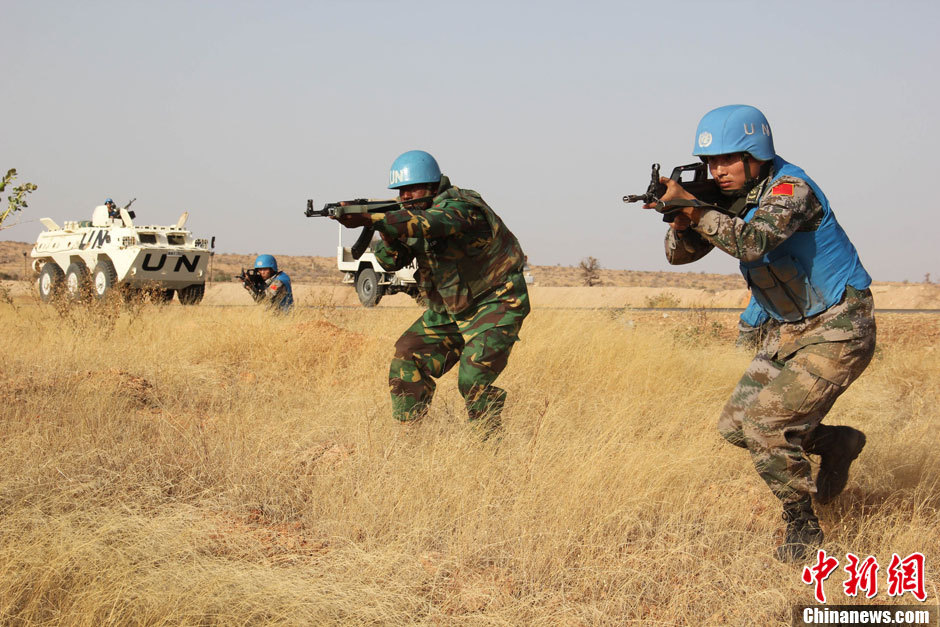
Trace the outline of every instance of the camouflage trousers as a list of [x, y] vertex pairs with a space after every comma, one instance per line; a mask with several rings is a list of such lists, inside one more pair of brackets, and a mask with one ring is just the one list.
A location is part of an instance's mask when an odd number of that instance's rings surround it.
[[458, 388], [465, 401], [470, 420], [485, 419], [490, 426], [497, 426], [506, 397], [505, 391], [492, 384], [506, 366], [513, 346], [518, 339], [523, 320], [530, 310], [526, 285], [521, 273], [514, 273], [502, 285], [478, 298], [474, 305], [459, 314], [454, 315], [427, 310], [395, 343], [395, 355], [390, 365], [389, 381], [394, 417], [401, 421], [417, 420], [427, 411], [436, 387], [435, 378], [439, 378], [459, 363]]
[[[749, 451], [757, 471], [777, 497], [785, 504], [795, 502], [816, 491], [811, 469], [806, 453], [816, 453], [830, 434], [831, 427], [819, 424], [837, 399], [868, 365], [874, 352], [875, 336], [873, 326], [872, 332], [865, 336], [848, 340], [810, 344], [781, 360], [763, 350], [753, 360], [736, 386], [719, 419], [718, 430], [726, 440]], [[764, 347], [774, 342], [765, 342]]]

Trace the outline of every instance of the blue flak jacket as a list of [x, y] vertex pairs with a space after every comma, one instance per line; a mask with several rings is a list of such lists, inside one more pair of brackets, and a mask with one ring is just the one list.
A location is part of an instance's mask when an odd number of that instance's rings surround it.
[[[758, 260], [750, 262], [740, 261], [740, 268], [752, 291], [753, 297], [770, 316], [782, 322], [795, 322], [820, 313], [841, 301], [847, 284], [858, 290], [868, 289], [872, 279], [862, 265], [855, 248], [837, 221], [823, 192], [803, 170], [777, 156], [773, 163], [773, 179], [767, 190], [771, 190], [778, 179], [785, 176], [801, 179], [808, 184], [822, 205], [823, 213], [819, 227], [813, 231], [798, 231]], [[758, 208], [754, 207], [746, 212], [743, 218], [748, 223]]]
[[288, 313], [293, 306], [294, 302], [292, 294], [292, 290], [290, 277], [285, 272], [281, 271], [275, 276], [275, 281], [281, 282], [285, 289], [285, 296], [278, 306], [283, 311]]

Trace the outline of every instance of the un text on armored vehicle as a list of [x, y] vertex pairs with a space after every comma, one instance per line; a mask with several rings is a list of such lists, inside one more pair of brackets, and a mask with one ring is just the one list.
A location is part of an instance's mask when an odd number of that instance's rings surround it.
[[61, 294], [71, 299], [80, 299], [87, 296], [102, 299], [119, 287], [126, 293], [147, 289], [165, 301], [171, 300], [175, 292], [183, 305], [198, 304], [203, 298], [212, 246], [209, 239], [196, 239], [185, 227], [189, 212], [184, 212], [176, 224], [169, 226], [135, 226], [133, 212], [128, 211], [129, 203], [119, 211], [119, 217], [109, 217], [108, 206], [95, 207], [91, 221], [65, 221], [62, 227], [49, 218], [40, 219], [46, 230], [39, 235], [31, 253], [34, 270], [39, 274], [38, 287], [41, 300], [48, 301]]

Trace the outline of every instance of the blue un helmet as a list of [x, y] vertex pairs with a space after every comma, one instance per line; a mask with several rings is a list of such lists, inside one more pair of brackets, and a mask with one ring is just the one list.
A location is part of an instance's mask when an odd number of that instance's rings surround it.
[[434, 157], [425, 151], [413, 150], [401, 154], [393, 163], [390, 168], [388, 189], [395, 189], [415, 184], [428, 183], [438, 183], [441, 178], [441, 171]]
[[110, 198], [106, 198], [105, 202], [103, 203], [106, 205], [110, 205], [114, 204], [114, 201]]
[[769, 161], [776, 157], [769, 123], [761, 111], [750, 105], [727, 105], [708, 112], [699, 123], [696, 133], [695, 144], [692, 155], [700, 157], [745, 152], [761, 161]]
[[267, 268], [276, 273], [278, 272], [277, 262], [274, 256], [267, 254], [262, 254], [257, 257], [254, 264], [254, 268], [257, 269]]

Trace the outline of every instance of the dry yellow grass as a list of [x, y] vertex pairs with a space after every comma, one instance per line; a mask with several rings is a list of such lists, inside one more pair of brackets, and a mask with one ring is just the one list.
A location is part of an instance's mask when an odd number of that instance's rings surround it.
[[[403, 426], [391, 420], [385, 380], [393, 341], [420, 312], [415, 308], [337, 309], [326, 303], [275, 318], [256, 308], [155, 306], [55, 310], [25, 299], [0, 304], [0, 442], [0, 622], [7, 624], [476, 624], [480, 625], [715, 624], [788, 625], [790, 604], [814, 602], [798, 568], [777, 563], [771, 553], [782, 529], [778, 505], [754, 472], [747, 454], [722, 442], [713, 427], [717, 414], [749, 358], [732, 347], [734, 315], [533, 310], [500, 384], [510, 392], [502, 442], [481, 442], [467, 425], [453, 372], [442, 379], [429, 418], [418, 426]], [[871, 367], [834, 408], [829, 422], [856, 424], [870, 436], [843, 497], [819, 511], [830, 554], [876, 555], [885, 568], [892, 552], [927, 554], [928, 603], [937, 603], [936, 563], [940, 542], [936, 409], [940, 395], [940, 321], [928, 316], [881, 316], [882, 344]], [[825, 584], [830, 597], [844, 603], [839, 572]]]

